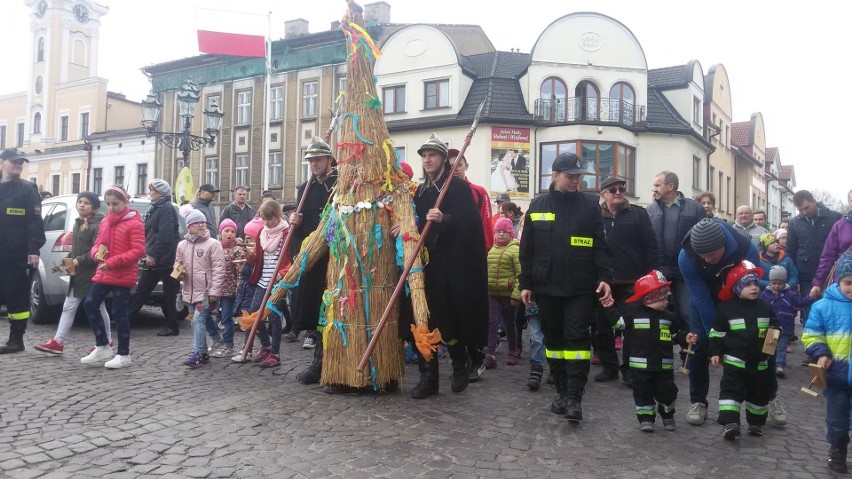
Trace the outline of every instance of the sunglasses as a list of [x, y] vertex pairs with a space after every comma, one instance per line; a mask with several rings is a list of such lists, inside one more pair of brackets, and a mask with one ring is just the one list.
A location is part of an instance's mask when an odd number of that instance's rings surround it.
[[612, 194], [620, 193], [624, 193], [627, 189], [623, 186], [615, 186], [605, 190]]

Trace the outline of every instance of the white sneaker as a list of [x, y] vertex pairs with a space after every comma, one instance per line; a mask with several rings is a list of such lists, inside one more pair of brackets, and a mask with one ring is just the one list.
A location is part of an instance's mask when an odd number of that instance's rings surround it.
[[700, 425], [704, 423], [706, 419], [707, 415], [707, 406], [702, 403], [693, 403], [690, 408], [686, 416], [686, 420], [688, 424], [695, 425]]
[[252, 358], [252, 354], [250, 351], [244, 360], [242, 356], [242, 351], [239, 352], [239, 353], [231, 358], [231, 361], [237, 363], [244, 363], [251, 362]]
[[316, 340], [313, 337], [309, 336], [304, 340], [303, 345], [303, 349], [313, 349], [315, 348], [317, 344]]
[[80, 359], [81, 363], [88, 364], [105, 361], [113, 358], [114, 354], [112, 350], [109, 346], [98, 346], [86, 356]]
[[785, 410], [780, 400], [780, 396], [777, 396], [768, 402], [768, 423], [779, 428], [787, 424], [787, 419]]
[[128, 355], [116, 355], [114, 358], [104, 364], [105, 368], [116, 369], [127, 367], [131, 365], [131, 357]]

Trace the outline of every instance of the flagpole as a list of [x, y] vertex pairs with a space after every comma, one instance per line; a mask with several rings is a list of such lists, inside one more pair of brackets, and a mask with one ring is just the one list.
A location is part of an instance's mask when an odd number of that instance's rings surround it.
[[[262, 130], [264, 135], [262, 164], [264, 168], [262, 175], [263, 180], [263, 190], [269, 189], [269, 161], [270, 139], [269, 131], [270, 117], [271, 72], [272, 21], [271, 23], [272, 12], [270, 10], [267, 15], [268, 29], [266, 44], [266, 51], [265, 66], [266, 74], [265, 78], [264, 111], [264, 124]], [[282, 173], [283, 171], [283, 153], [282, 155]]]

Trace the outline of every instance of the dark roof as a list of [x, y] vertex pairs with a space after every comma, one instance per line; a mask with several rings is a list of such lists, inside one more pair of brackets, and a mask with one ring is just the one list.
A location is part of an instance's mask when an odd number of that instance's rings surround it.
[[66, 145], [62, 146], [47, 148], [39, 151], [40, 153], [33, 152], [26, 155], [29, 158], [37, 159], [39, 156], [52, 154], [63, 153], [78, 151], [85, 151], [88, 146], [84, 143], [80, 143], [78, 144]]
[[794, 166], [792, 165], [786, 165], [781, 167], [780, 178], [781, 179], [785, 181], [788, 181], [792, 179], [794, 175]]
[[531, 58], [530, 54], [510, 52], [493, 52], [468, 56], [469, 65], [472, 67], [479, 77], [487, 77], [516, 79], [521, 77], [527, 70], [531, 62]]
[[749, 122], [736, 122], [731, 124], [731, 143], [736, 146], [741, 147], [750, 146], [749, 133]]
[[689, 122], [685, 120], [667, 98], [657, 89], [649, 85], [648, 96], [647, 114], [643, 124], [649, 131], [658, 130], [664, 130], [670, 132], [680, 132], [684, 133], [695, 132]]
[[88, 136], [86, 140], [104, 140], [112, 138], [128, 137], [147, 134], [147, 128], [141, 127], [134, 127], [134, 128], [111, 130], [93, 133]]
[[692, 70], [689, 65], [673, 66], [648, 70], [648, 85], [661, 89], [678, 88], [686, 86], [691, 79]]

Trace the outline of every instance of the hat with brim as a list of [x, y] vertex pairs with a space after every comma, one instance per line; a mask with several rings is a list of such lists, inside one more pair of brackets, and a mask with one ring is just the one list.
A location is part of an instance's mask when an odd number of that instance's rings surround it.
[[609, 176], [604, 178], [600, 186], [600, 191], [604, 191], [613, 185], [618, 184], [626, 185], [626, 180], [617, 176]]
[[506, 193], [501, 193], [497, 195], [495, 199], [495, 203], [506, 202], [512, 201], [511, 200], [510, 196]]
[[28, 158], [25, 156], [15, 148], [10, 148], [3, 150], [0, 154], [0, 159], [4, 160], [12, 161], [16, 161], [29, 162]]
[[572, 175], [582, 174], [587, 172], [582, 166], [582, 162], [576, 154], [572, 153], [562, 153], [554, 161], [552, 167], [552, 172], [560, 172]]
[[755, 266], [754, 264], [747, 260], [743, 260], [729, 271], [723, 286], [717, 296], [720, 301], [727, 301], [733, 299], [735, 296], [733, 288], [741, 278], [751, 273], [755, 273], [759, 279], [764, 277], [764, 270], [760, 267]]
[[214, 185], [210, 184], [202, 184], [199, 188], [199, 190], [208, 192], [213, 193], [219, 193], [220, 189], [216, 188]]
[[459, 150], [455, 148], [449, 148], [448, 151], [447, 155], [448, 159], [450, 158], [454, 158], [459, 156], [460, 150]]
[[418, 155], [423, 156], [423, 152], [430, 150], [438, 152], [444, 159], [448, 159], [448, 149], [446, 143], [439, 138], [433, 134], [417, 151]]

